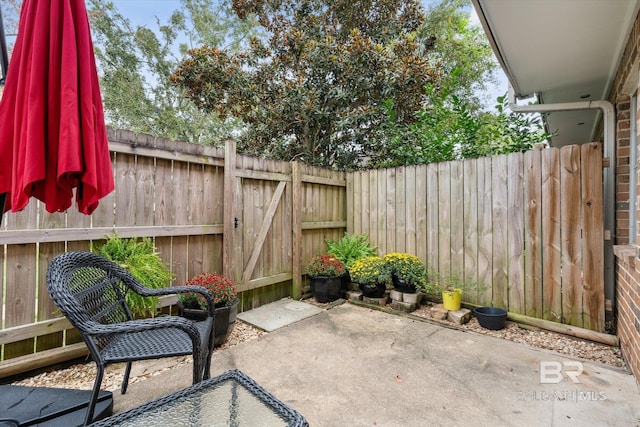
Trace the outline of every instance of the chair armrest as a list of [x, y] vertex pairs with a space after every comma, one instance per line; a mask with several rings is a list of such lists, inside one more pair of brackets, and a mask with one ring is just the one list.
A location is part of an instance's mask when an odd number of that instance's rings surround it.
[[[176, 286], [174, 287], [170, 287], [157, 289], [153, 289], [142, 287], [138, 293], [144, 296], [156, 296], [171, 295], [190, 292], [201, 294], [207, 299], [208, 311], [209, 316], [213, 316], [215, 305], [213, 297], [206, 287], [198, 286]], [[139, 287], [135, 289], [138, 291]]]
[[86, 334], [95, 336], [98, 335], [105, 335], [138, 332], [148, 330], [171, 328], [175, 328], [183, 330], [192, 337], [199, 337], [199, 333], [192, 321], [178, 316], [169, 316], [165, 317], [160, 317], [149, 319], [132, 320], [119, 323], [109, 324], [101, 324], [93, 321], [87, 322], [82, 326]]

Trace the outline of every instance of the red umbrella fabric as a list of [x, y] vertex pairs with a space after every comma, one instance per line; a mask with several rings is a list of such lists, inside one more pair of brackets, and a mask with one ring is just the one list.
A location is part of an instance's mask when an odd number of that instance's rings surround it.
[[48, 212], [59, 212], [67, 210], [72, 205], [73, 189], [77, 187], [75, 196], [80, 213], [92, 214], [100, 199], [114, 190], [114, 183], [99, 85], [86, 7], [83, 0], [25, 0], [22, 5], [17, 37], [0, 105], [0, 194], [6, 193], [5, 211], [21, 211], [27, 204], [31, 196], [43, 201]]

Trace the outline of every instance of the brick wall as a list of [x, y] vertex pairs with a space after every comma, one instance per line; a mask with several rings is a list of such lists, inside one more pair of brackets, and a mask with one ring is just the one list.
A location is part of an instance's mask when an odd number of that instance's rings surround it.
[[[638, 49], [640, 45], [640, 18], [637, 17], [626, 46], [609, 99], [616, 107], [616, 228], [615, 232], [616, 276], [616, 297], [617, 333], [623, 355], [635, 377], [640, 381], [640, 233], [630, 237], [629, 217], [633, 216], [636, 223], [636, 233], [640, 232], [640, 198], [640, 185], [636, 191], [636, 211], [630, 214], [630, 174], [635, 173], [638, 179], [638, 165], [630, 165], [631, 119], [638, 125], [639, 111], [631, 111], [631, 98], [640, 86], [640, 82]], [[640, 184], [640, 178], [635, 181]], [[636, 126], [636, 132], [640, 126]]]
[[629, 263], [619, 257], [617, 273], [617, 305], [618, 311], [617, 334], [619, 338], [623, 355], [635, 377], [640, 380], [640, 273], [636, 266], [640, 267], [640, 262], [635, 255], [627, 259]]
[[616, 217], [616, 221], [615, 244], [621, 245], [625, 245], [629, 243], [629, 199], [630, 167], [629, 163], [630, 155], [630, 96], [627, 94], [620, 94], [617, 96], [616, 109]]

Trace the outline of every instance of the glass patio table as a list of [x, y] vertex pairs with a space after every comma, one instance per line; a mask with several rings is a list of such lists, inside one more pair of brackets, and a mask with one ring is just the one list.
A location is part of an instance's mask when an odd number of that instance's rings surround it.
[[203, 426], [308, 426], [307, 422], [300, 414], [277, 399], [240, 370], [232, 370], [218, 376], [129, 410], [97, 422], [90, 426], [147, 426], [152, 427]]

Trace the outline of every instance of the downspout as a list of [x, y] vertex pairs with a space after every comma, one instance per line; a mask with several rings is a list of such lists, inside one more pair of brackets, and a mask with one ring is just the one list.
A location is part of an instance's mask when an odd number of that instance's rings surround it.
[[604, 143], [603, 152], [604, 158], [609, 159], [609, 165], [603, 170], [604, 188], [604, 271], [605, 295], [605, 307], [607, 307], [606, 301], [611, 301], [611, 307], [607, 311], [615, 310], [615, 266], [613, 250], [615, 223], [615, 168], [616, 164], [615, 149], [615, 112], [614, 107], [610, 102], [603, 100], [566, 103], [548, 104], [517, 105], [513, 89], [510, 85], [508, 93], [509, 99], [509, 108], [515, 113], [546, 113], [560, 111], [599, 109], [603, 112], [604, 128]]

